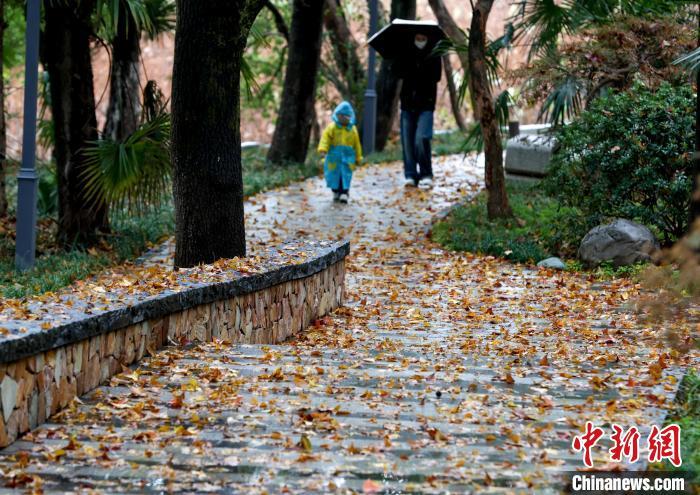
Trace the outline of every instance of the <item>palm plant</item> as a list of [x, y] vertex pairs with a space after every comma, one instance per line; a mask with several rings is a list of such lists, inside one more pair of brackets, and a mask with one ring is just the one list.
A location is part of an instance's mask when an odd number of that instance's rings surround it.
[[540, 117], [555, 125], [562, 124], [581, 110], [584, 99], [588, 102], [594, 95], [585, 95], [585, 84], [559, 64], [558, 44], [564, 36], [572, 35], [583, 29], [611, 23], [618, 16], [660, 16], [684, 8], [683, 3], [688, 0], [567, 0], [560, 2], [552, 0], [517, 0], [517, 11], [512, 20], [515, 29], [514, 42], [530, 46], [529, 58], [547, 59], [552, 67], [556, 67], [563, 73], [555, 82], [541, 109]]
[[102, 139], [96, 141], [85, 151], [86, 165], [84, 176], [87, 194], [91, 205], [106, 203], [117, 209], [142, 212], [150, 208], [159, 206], [167, 196], [169, 190], [171, 173], [170, 156], [170, 115], [164, 112], [141, 124], [136, 131], [122, 140]]

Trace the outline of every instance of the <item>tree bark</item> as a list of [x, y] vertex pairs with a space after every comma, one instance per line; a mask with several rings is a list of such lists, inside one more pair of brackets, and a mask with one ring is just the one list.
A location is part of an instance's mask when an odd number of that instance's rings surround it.
[[[438, 21], [439, 25], [456, 46], [461, 47], [467, 47], [469, 41], [465, 33], [457, 24], [454, 20], [444, 4], [444, 0], [429, 0], [429, 3]], [[460, 49], [456, 52], [462, 66], [463, 73], [467, 78], [470, 75], [468, 50]], [[476, 105], [473, 98], [470, 94], [475, 121], [479, 121]]]
[[289, 30], [285, 22], [284, 18], [279, 10], [270, 0], [266, 0], [264, 4], [266, 9], [268, 9], [272, 16], [277, 29], [280, 34], [289, 43]]
[[[377, 96], [377, 115], [375, 141], [375, 146], [378, 151], [382, 151], [386, 145], [397, 114], [399, 103], [400, 80], [396, 75], [394, 68], [395, 61], [382, 58], [378, 75], [376, 88]], [[396, 18], [415, 19], [416, 13], [416, 0], [391, 0], [390, 21]]]
[[76, 245], [90, 245], [96, 242], [100, 231], [108, 230], [107, 205], [88, 202], [85, 192], [85, 184], [82, 174], [85, 158], [82, 152], [89, 142], [97, 139], [97, 129], [91, 60], [90, 37], [92, 32], [91, 17], [95, 4], [94, 0], [83, 0], [77, 4], [47, 0], [44, 4], [45, 19], [44, 54], [50, 79], [51, 107], [55, 137], [54, 155], [57, 168], [59, 205], [58, 226], [58, 242], [67, 248]]
[[177, 0], [177, 25], [172, 85], [172, 141], [173, 183], [176, 225], [175, 267], [187, 267], [246, 254], [240, 138], [240, 71], [242, 58], [251, 25], [264, 4], [264, 0], [209, 0], [205, 1]]
[[[444, 4], [443, 0], [429, 0], [429, 3], [435, 15], [439, 25], [451, 40], [457, 45], [467, 46], [468, 42], [467, 35], [457, 24]], [[464, 50], [459, 50], [457, 54], [462, 64], [463, 68], [467, 68], [469, 63], [468, 58], [468, 53]]]
[[334, 85], [341, 94], [343, 98], [352, 102], [358, 116], [362, 114], [362, 99], [365, 87], [365, 80], [364, 67], [358, 55], [359, 46], [350, 29], [339, 0], [325, 0], [325, 6], [323, 20], [325, 28], [329, 35], [331, 47], [331, 52], [337, 68], [337, 73], [330, 77], [331, 81], [335, 78]]
[[470, 89], [475, 106], [475, 112], [479, 115], [483, 135], [485, 159], [485, 179], [488, 197], [487, 204], [488, 217], [492, 219], [512, 216], [505, 186], [505, 176], [503, 166], [503, 153], [500, 130], [497, 121], [492, 94], [487, 75], [486, 58], [486, 27], [488, 19], [494, 0], [477, 0], [474, 10], [470, 30], [468, 54], [469, 67], [471, 71], [470, 84]]
[[458, 92], [455, 83], [453, 70], [449, 55], [445, 55], [443, 58], [443, 65], [445, 73], [449, 95], [452, 112], [458, 127], [462, 132], [467, 131], [467, 125], [464, 117], [461, 111]]
[[104, 131], [105, 136], [114, 140], [121, 140], [135, 131], [139, 124], [141, 111], [140, 96], [141, 92], [140, 87], [139, 65], [140, 49], [140, 31], [137, 27], [127, 5], [122, 1], [119, 7], [120, 11], [118, 21], [116, 36], [111, 42], [112, 52], [110, 79], [110, 97]]
[[323, 0], [294, 0], [289, 46], [289, 55], [280, 107], [271, 146], [267, 156], [268, 160], [273, 163], [296, 162], [305, 162], [313, 123], [317, 73], [320, 61], [323, 6]]
[[4, 32], [6, 25], [4, 15], [4, 0], [0, 0], [0, 218], [6, 215], [8, 206], [6, 194], [6, 174], [5, 170], [6, 152], [6, 131], [5, 114], [4, 97], [3, 56], [2, 58], [3, 48]]
[[[692, 231], [694, 224], [700, 217], [700, 70], [696, 70], [696, 118], [695, 141], [695, 152], [693, 158], [693, 189], [691, 197], [690, 210], [690, 217], [689, 230]], [[700, 26], [698, 27], [699, 43], [700, 45]], [[700, 24], [700, 15], [697, 20]]]

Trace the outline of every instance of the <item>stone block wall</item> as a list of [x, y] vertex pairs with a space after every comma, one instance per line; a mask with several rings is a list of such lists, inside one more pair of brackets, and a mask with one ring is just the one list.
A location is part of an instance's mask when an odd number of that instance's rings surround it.
[[5, 446], [13, 442], [18, 436], [43, 423], [53, 414], [65, 407], [75, 398], [95, 388], [140, 359], [170, 343], [184, 344], [192, 341], [207, 342], [217, 339], [234, 344], [272, 344], [279, 343], [300, 332], [313, 322], [341, 305], [344, 298], [344, 260], [341, 259], [312, 275], [283, 282], [257, 291], [199, 305], [117, 329], [0, 365], [0, 446]]

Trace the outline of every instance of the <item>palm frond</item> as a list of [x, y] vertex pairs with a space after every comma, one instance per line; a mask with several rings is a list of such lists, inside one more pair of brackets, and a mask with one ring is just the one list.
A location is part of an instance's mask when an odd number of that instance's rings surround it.
[[146, 35], [152, 40], [158, 38], [161, 34], [175, 31], [176, 21], [176, 3], [172, 0], [143, 0], [144, 5], [150, 22], [150, 27], [144, 30]]
[[97, 16], [97, 20], [101, 27], [99, 36], [108, 41], [114, 39], [117, 35], [119, 23], [122, 16], [130, 16], [132, 19], [137, 30], [148, 32], [153, 30], [153, 27], [146, 4], [145, 0], [97, 0], [95, 12]]
[[478, 152], [482, 152], [484, 147], [483, 135], [481, 126], [481, 122], [476, 122], [468, 134], [466, 135], [465, 140], [463, 147], [465, 150], [470, 149], [474, 150]]
[[494, 101], [494, 104], [497, 121], [500, 127], [507, 127], [510, 119], [510, 108], [515, 103], [509, 90], [504, 90], [498, 95]]
[[117, 208], [126, 208], [130, 210], [143, 211], [161, 204], [169, 188], [171, 172], [170, 155], [170, 115], [163, 113], [153, 120], [143, 123], [137, 130], [122, 141], [116, 141], [106, 138], [91, 143], [84, 151], [86, 166], [83, 175], [88, 202], [91, 207], [105, 203]]
[[694, 50], [680, 57], [672, 63], [683, 66], [687, 68], [694, 74], [700, 67], [700, 46]]
[[539, 119], [543, 119], [555, 126], [563, 124], [580, 112], [582, 99], [581, 94], [583, 87], [582, 83], [574, 75], [567, 75], [553, 90], [547, 97], [543, 105], [539, 115]]
[[[245, 54], [241, 61], [241, 67], [240, 71], [246, 96], [250, 99], [254, 98], [261, 90], [261, 89], [255, 77], [255, 73], [250, 64], [246, 59]], [[264, 33], [258, 26], [254, 24], [249, 31], [250, 45], [269, 47], [268, 41]]]
[[529, 56], [532, 57], [552, 49], [556, 45], [560, 35], [571, 33], [575, 26], [576, 17], [571, 13], [575, 0], [566, 0], [559, 2], [552, 0], [520, 0], [518, 4], [518, 13], [513, 17], [515, 32], [515, 37], [519, 38], [525, 36], [531, 40], [531, 46]]

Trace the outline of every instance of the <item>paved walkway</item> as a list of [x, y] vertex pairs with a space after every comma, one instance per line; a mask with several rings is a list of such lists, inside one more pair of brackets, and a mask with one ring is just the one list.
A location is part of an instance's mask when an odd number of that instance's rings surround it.
[[[551, 485], [562, 470], [581, 468], [581, 457], [570, 450], [571, 439], [589, 418], [600, 426], [614, 422], [641, 427], [643, 439], [651, 425], [661, 423], [681, 370], [663, 357], [663, 338], [620, 309], [636, 296], [637, 288], [626, 282], [599, 284], [581, 276], [534, 270], [488, 258], [445, 252], [425, 239], [424, 228], [435, 213], [480, 187], [480, 170], [473, 159], [439, 158], [435, 190], [403, 190], [399, 164], [365, 168], [357, 172], [349, 206], [334, 205], [319, 178], [254, 197], [247, 206], [250, 243], [272, 242], [292, 236], [350, 238], [353, 246], [347, 274], [347, 305], [289, 345], [253, 346], [204, 345], [189, 349], [170, 348], [79, 401], [48, 424], [2, 452], [0, 463], [6, 481], [25, 488], [40, 485], [47, 491], [94, 489], [99, 492], [276, 493], [376, 493], [559, 492]], [[594, 452], [600, 464], [606, 462], [602, 446]]]

